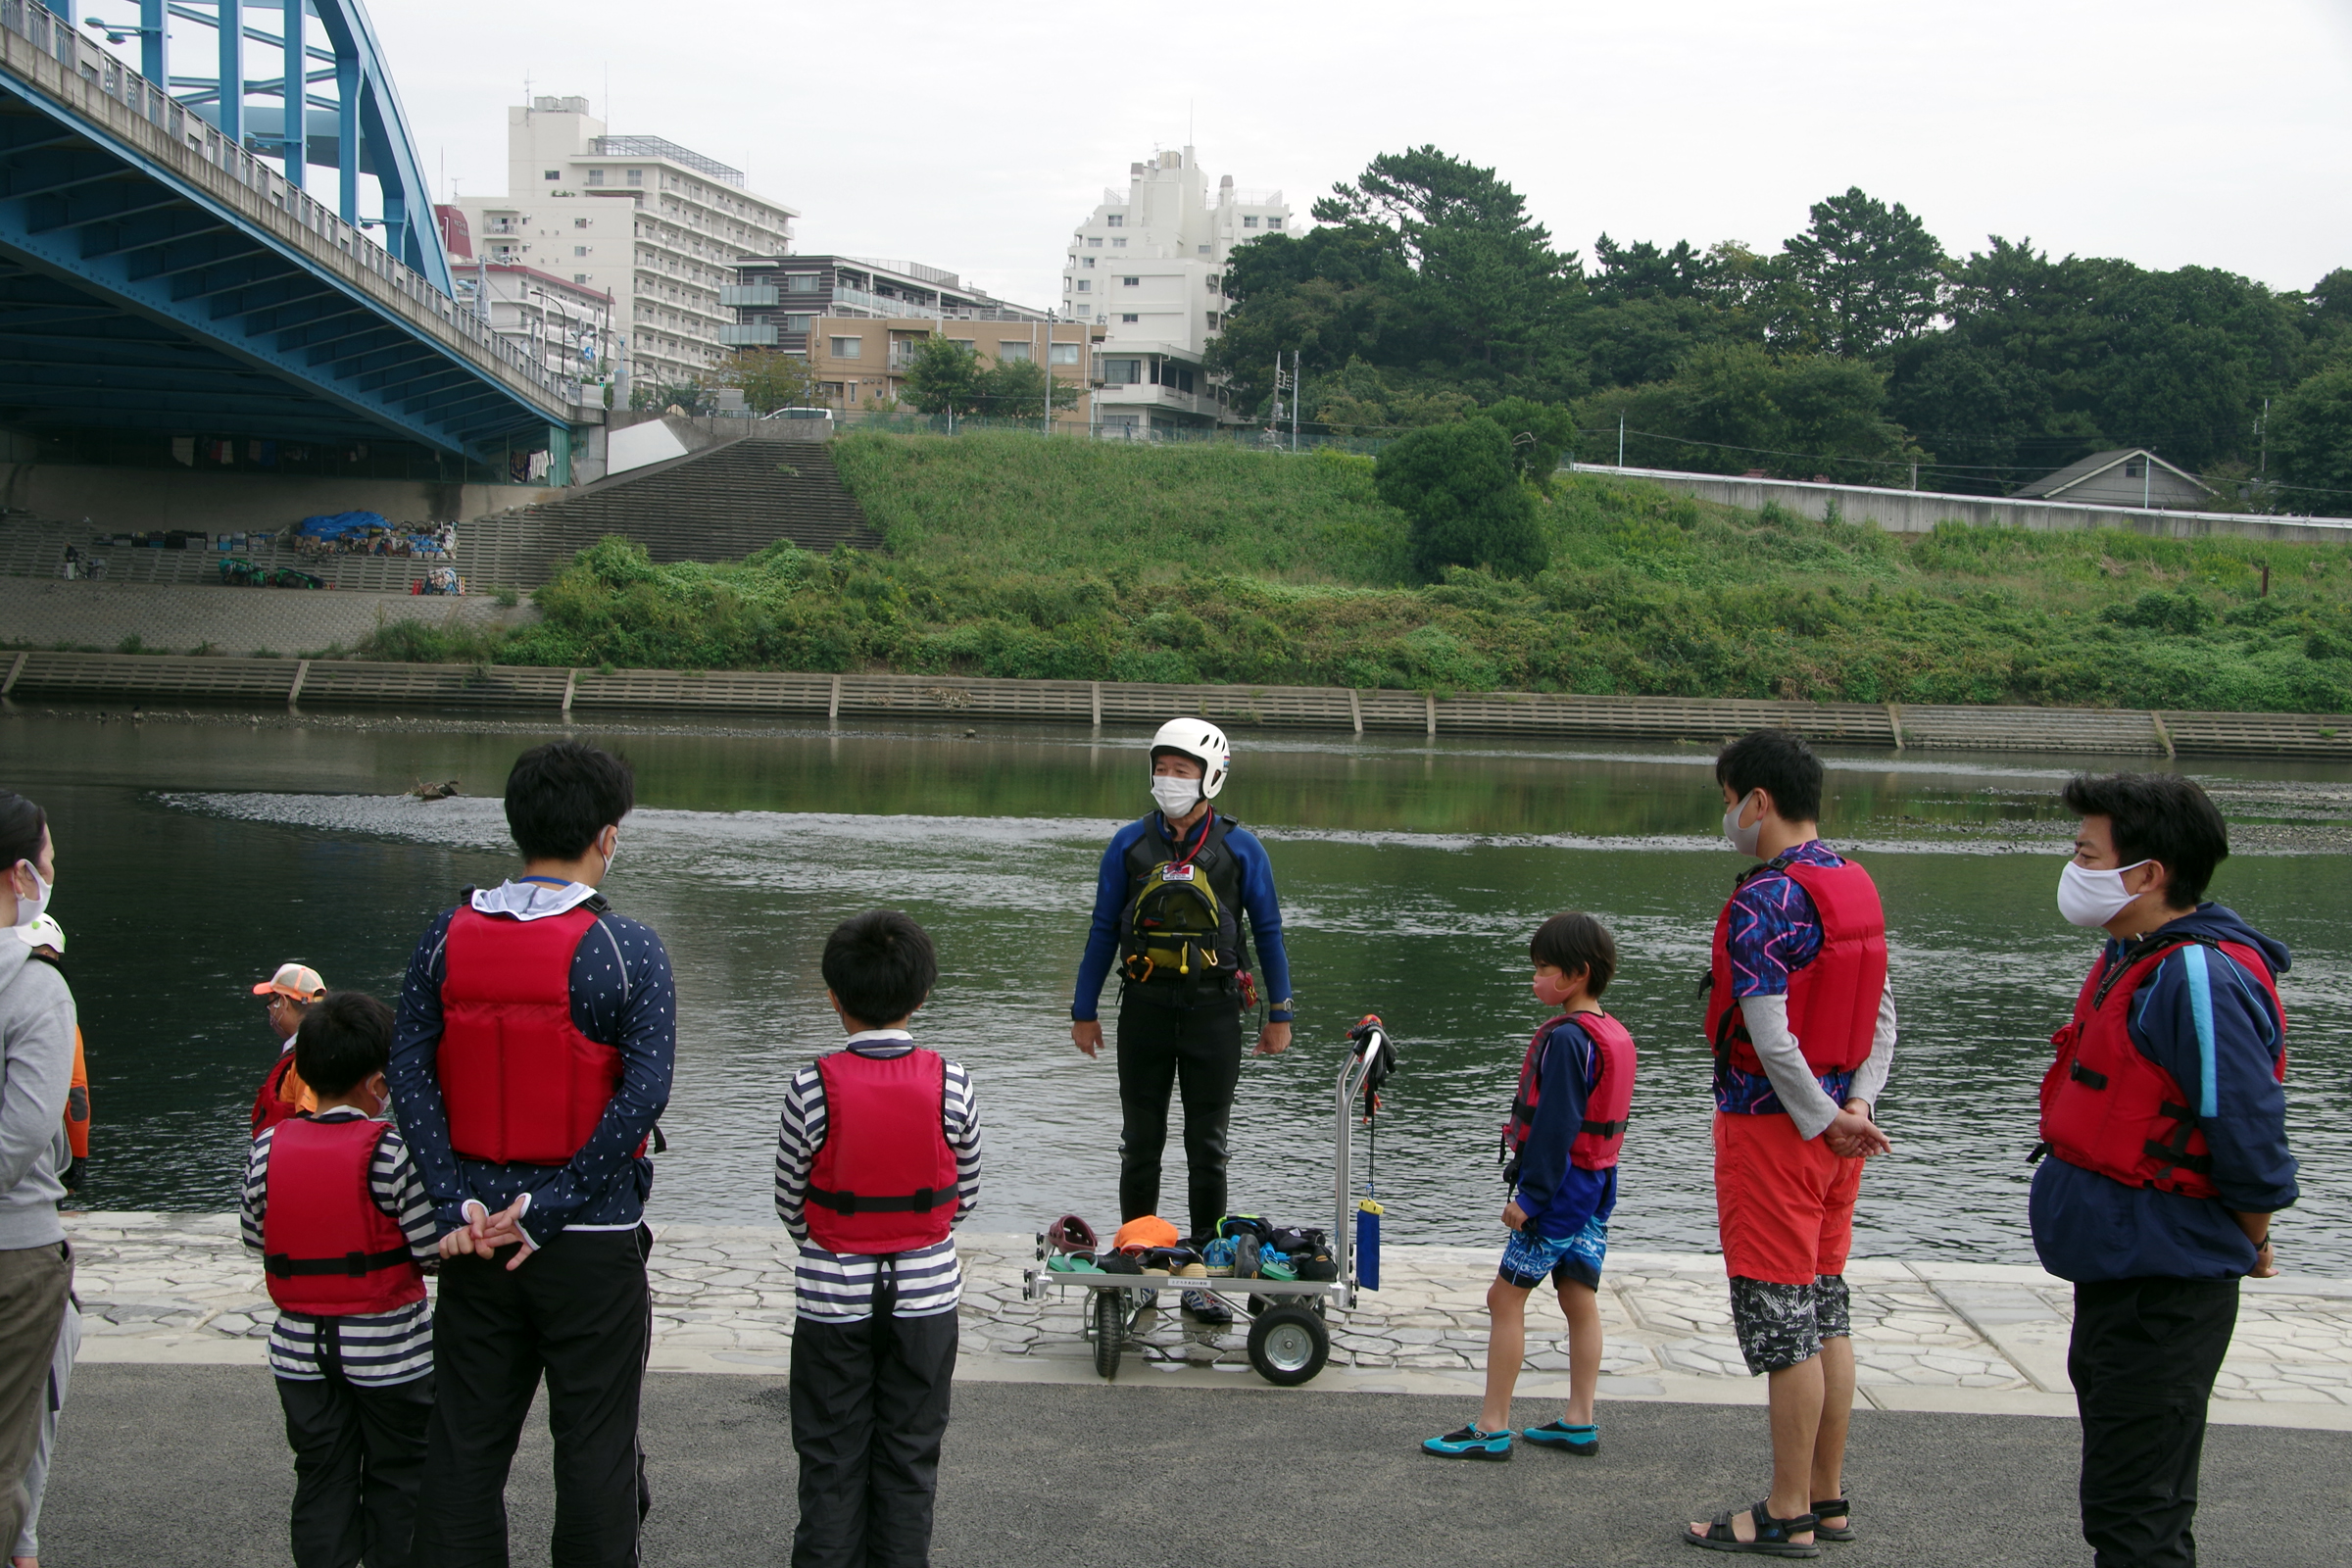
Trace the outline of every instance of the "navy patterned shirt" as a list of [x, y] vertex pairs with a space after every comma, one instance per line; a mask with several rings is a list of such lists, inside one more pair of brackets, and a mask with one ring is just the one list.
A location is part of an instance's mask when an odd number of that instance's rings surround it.
[[[622, 1061], [622, 1083], [585, 1146], [564, 1166], [502, 1164], [458, 1157], [453, 1152], [435, 1062], [443, 1031], [442, 987], [446, 977], [445, 944], [454, 909], [435, 918], [415, 951], [403, 984], [388, 1073], [396, 1116], [444, 1233], [465, 1224], [464, 1203], [476, 1200], [494, 1213], [530, 1194], [521, 1228], [533, 1246], [543, 1246], [563, 1230], [633, 1230], [640, 1222], [653, 1178], [652, 1160], [634, 1155], [668, 1102], [674, 1062], [677, 1005], [674, 980], [665, 948], [652, 928], [609, 911], [600, 914], [575, 949], [569, 978], [571, 1021], [588, 1039], [618, 1049]], [[524, 911], [539, 918], [572, 907], [592, 891], [575, 885], [563, 890], [513, 882], [473, 898], [481, 912]]]

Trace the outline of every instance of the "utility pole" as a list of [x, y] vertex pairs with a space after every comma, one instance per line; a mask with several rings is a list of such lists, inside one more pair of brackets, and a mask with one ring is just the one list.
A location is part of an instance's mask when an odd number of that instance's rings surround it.
[[1299, 407], [1302, 401], [1302, 361], [1300, 351], [1293, 350], [1292, 402], [1291, 406], [1292, 427], [1291, 451], [1295, 454], [1298, 449]]
[[1621, 409], [1619, 422], [1617, 460], [1617, 467], [1621, 469], [1625, 466], [1625, 417]]

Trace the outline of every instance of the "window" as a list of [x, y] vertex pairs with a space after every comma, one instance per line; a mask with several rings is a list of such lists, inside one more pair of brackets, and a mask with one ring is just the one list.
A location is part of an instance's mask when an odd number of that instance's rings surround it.
[[[1087, 238], [1087, 244], [1089, 248], [1102, 248], [1103, 242], [1101, 236]], [[1092, 266], [1092, 260], [1089, 258], [1088, 265]]]
[[1133, 313], [1121, 314], [1120, 319], [1122, 324], [1140, 324], [1140, 315]]
[[1259, 220], [1255, 215], [1243, 217], [1243, 228], [1248, 229], [1254, 229], [1258, 227]]
[[1076, 292], [1091, 292], [1092, 280], [1083, 278], [1076, 281]]
[[1278, 214], [1267, 217], [1266, 225], [1269, 229], [1283, 229], [1285, 221], [1284, 218]]
[[[1124, 215], [1117, 213], [1106, 214], [1104, 221], [1106, 227], [1112, 228], [1124, 227]], [[552, 178], [556, 176], [551, 172], [550, 177]]]
[[813, 318], [806, 315], [787, 315], [775, 318], [783, 331], [793, 333], [808, 333], [811, 328]]
[[1049, 346], [1049, 363], [1053, 365], [1076, 365], [1081, 363], [1081, 345], [1074, 343], [1054, 343]]
[[858, 336], [834, 336], [829, 339], [829, 352], [835, 359], [861, 359], [862, 338]]
[[585, 228], [590, 226], [590, 220], [583, 218], [578, 218], [573, 220], [573, 226], [576, 228]]
[[1025, 341], [1003, 340], [998, 344], [998, 358], [1001, 362], [1011, 363], [1028, 363], [1032, 357], [1032, 345]]
[[1215, 312], [1207, 312], [1205, 316], [1205, 325], [1207, 330], [1214, 331], [1219, 330], [1219, 315]]
[[949, 337], [947, 341], [967, 352], [976, 352], [976, 340], [971, 338], [960, 338]]
[[626, 172], [626, 183], [630, 186], [642, 187], [644, 171], [633, 169]]
[[548, 170], [544, 172], [543, 178], [549, 181], [554, 181], [561, 178], [561, 170]]
[[1198, 247], [1198, 254], [1202, 255], [1207, 255], [1211, 254], [1211, 246], [1204, 244]]
[[1103, 379], [1107, 385], [1139, 385], [1143, 379], [1143, 360], [1136, 358], [1105, 358], [1102, 362]]
[[1140, 276], [1130, 275], [1122, 277], [1122, 286], [1130, 288], [1139, 287], [1142, 281]]
[[606, 183], [606, 171], [602, 169], [592, 169], [586, 172], [585, 183], [590, 186], [600, 186]]
[[1219, 292], [1221, 287], [1221, 276], [1217, 274], [1208, 274], [1204, 280], [1205, 286], [1208, 291], [1214, 293]]
[[589, 273], [574, 273], [574, 279], [575, 283], [585, 283], [589, 281]]
[[1127, 240], [1123, 237], [1113, 239], [1112, 244], [1112, 248], [1126, 248]]
[[788, 292], [816, 292], [820, 280], [818, 274], [810, 273], [786, 274], [786, 287]]
[[589, 247], [575, 245], [573, 248], [573, 253], [576, 258], [586, 257], [589, 253]]
[[1091, 257], [1086, 257], [1081, 259], [1081, 264], [1084, 269], [1092, 270], [1096, 265], [1096, 259]]

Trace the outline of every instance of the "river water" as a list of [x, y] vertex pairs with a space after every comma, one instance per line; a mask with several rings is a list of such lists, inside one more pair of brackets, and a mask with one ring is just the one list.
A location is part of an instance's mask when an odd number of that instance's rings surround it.
[[[1714, 837], [1721, 810], [1704, 748], [1326, 739], [1249, 732], [1224, 805], [1267, 840], [1282, 889], [1300, 1022], [1288, 1055], [1246, 1063], [1235, 1115], [1234, 1204], [1292, 1223], [1329, 1222], [1333, 1079], [1348, 1023], [1369, 1010], [1389, 1020], [1403, 1056], [1378, 1134], [1377, 1180], [1392, 1240], [1498, 1244], [1494, 1137], [1538, 1005], [1527, 995], [1526, 937], [1550, 912], [1581, 906], [1615, 929], [1623, 966], [1607, 1001], [1643, 1049], [1612, 1239], [1621, 1247], [1702, 1250], [1712, 1245], [1707, 1070], [1692, 985], [1738, 858]], [[939, 939], [944, 974], [917, 1033], [974, 1070], [990, 1146], [980, 1229], [1031, 1230], [1066, 1209], [1114, 1224], [1117, 1107], [1113, 1062], [1081, 1058], [1067, 1043], [1067, 1002], [1102, 843], [1148, 805], [1143, 734], [1045, 729], [710, 727], [651, 723], [577, 730], [633, 758], [640, 799], [607, 893], [665, 936], [680, 980], [680, 1058], [653, 1203], [657, 1219], [771, 1223], [771, 1157], [781, 1089], [792, 1069], [839, 1038], [816, 969], [824, 934], [844, 915], [883, 904], [908, 909]], [[275, 1051], [249, 986], [291, 957], [390, 999], [419, 930], [466, 883], [496, 881], [513, 867], [496, 792], [529, 726], [463, 721], [152, 715], [142, 722], [21, 711], [0, 718], [0, 782], [39, 798], [55, 817], [62, 874], [56, 900], [88, 1043], [97, 1118], [89, 1207], [219, 1210], [234, 1205], [250, 1096]], [[1872, 1167], [1858, 1228], [1865, 1254], [2032, 1261], [2024, 1207], [2038, 1070], [2094, 946], [2055, 915], [2053, 890], [2071, 824], [2055, 797], [2075, 759], [1833, 756], [1825, 834], [1864, 858], [1885, 890], [1903, 1042], [1881, 1115], [1897, 1151]], [[2213, 892], [2291, 947], [2292, 1132], [2304, 1166], [2304, 1201], [2278, 1225], [2284, 1268], [2352, 1276], [2352, 792], [2316, 765], [2197, 763], [2239, 846]], [[398, 795], [415, 781], [456, 778], [469, 794], [429, 804]], [[1182, 1222], [1182, 1154], [1171, 1137], [1165, 1202]]]

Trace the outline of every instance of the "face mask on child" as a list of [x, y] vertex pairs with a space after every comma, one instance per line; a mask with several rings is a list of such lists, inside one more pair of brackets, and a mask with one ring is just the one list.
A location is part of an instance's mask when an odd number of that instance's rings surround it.
[[1723, 835], [1735, 850], [1744, 856], [1757, 856], [1763, 819], [1761, 809], [1753, 825], [1741, 826], [1740, 820], [1748, 801], [1754, 797], [1752, 793], [1735, 802], [1725, 812], [1723, 820]]
[[1556, 970], [1539, 971], [1534, 978], [1531, 989], [1536, 1000], [1547, 1006], [1558, 1007], [1567, 1001], [1572, 989], [1570, 980]]

